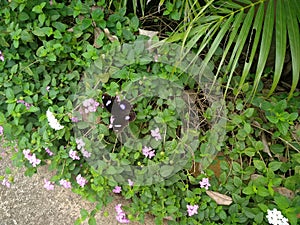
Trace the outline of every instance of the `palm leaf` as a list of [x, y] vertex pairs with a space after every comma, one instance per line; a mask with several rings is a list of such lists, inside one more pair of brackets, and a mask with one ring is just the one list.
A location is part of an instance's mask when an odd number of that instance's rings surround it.
[[226, 74], [230, 69], [230, 74], [228, 80], [226, 88], [224, 95], [226, 96], [226, 94], [228, 90], [230, 82], [232, 78], [233, 74], [238, 62], [238, 60], [243, 50], [248, 34], [251, 28], [253, 17], [254, 19], [254, 8], [252, 7], [245, 18], [243, 25], [237, 38], [236, 43], [231, 56], [229, 63], [227, 67]]
[[282, 0], [277, 0], [276, 11], [276, 32], [275, 36], [276, 40], [276, 50], [275, 67], [274, 76], [272, 86], [268, 95], [269, 96], [273, 93], [280, 79], [284, 64], [285, 57], [286, 51], [286, 22], [284, 9]]
[[262, 37], [259, 55], [258, 59], [258, 63], [256, 71], [252, 92], [253, 96], [256, 91], [265, 67], [265, 65], [267, 60], [271, 45], [272, 41], [272, 37], [274, 28], [274, 1], [269, 1], [265, 15], [265, 19], [264, 21]]
[[299, 80], [300, 66], [299, 61], [300, 63], [300, 42], [299, 25], [297, 19], [297, 13], [299, 13], [290, 1], [285, 1], [286, 6], [285, 11], [286, 9], [287, 23], [287, 28], [290, 46], [291, 51], [292, 65], [292, 75], [293, 77], [292, 82], [292, 86], [288, 98], [291, 98], [294, 91], [295, 90]]
[[[287, 36], [292, 58], [293, 80], [289, 97], [291, 96], [299, 81], [300, 65], [300, 35], [299, 31], [300, 13], [300, 7], [297, 0], [279, 0], [275, 1], [271, 0], [236, 0], [232, 1], [218, 0], [213, 1], [207, 1], [208, 4], [200, 8], [198, 14], [188, 23], [175, 32], [173, 36], [182, 38], [183, 46], [190, 50], [200, 43], [198, 46], [197, 57], [205, 51], [204, 66], [209, 63], [218, 48], [223, 43], [223, 52], [218, 65], [215, 80], [225, 66], [225, 74], [228, 80], [226, 90], [227, 91], [234, 73], [244, 50], [247, 58], [244, 63], [238, 90], [241, 90], [251, 68], [256, 64], [256, 72], [253, 83], [252, 96], [256, 93], [257, 89], [262, 77], [270, 51], [273, 39], [273, 31], [275, 30], [275, 63], [273, 82], [270, 90], [269, 95], [273, 93], [277, 86], [282, 74], [287, 47]], [[171, 35], [169, 40], [173, 40]], [[245, 42], [250, 39], [249, 43]]]
[[[264, 14], [264, 5], [262, 4], [261, 3], [257, 11], [252, 30], [250, 37], [250, 41], [246, 54], [246, 61], [243, 70], [239, 86], [238, 93], [239, 93], [242, 88], [244, 83], [253, 63], [253, 59], [254, 59], [259, 42], [262, 29], [263, 20]], [[251, 45], [252, 39], [254, 34], [255, 36], [253, 41], [252, 48]], [[248, 56], [250, 51], [251, 51], [250, 56]]]

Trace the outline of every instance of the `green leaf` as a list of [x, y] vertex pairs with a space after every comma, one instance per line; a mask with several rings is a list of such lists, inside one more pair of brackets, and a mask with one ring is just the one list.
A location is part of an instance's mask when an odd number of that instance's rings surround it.
[[237, 39], [233, 50], [231, 54], [231, 57], [227, 66], [226, 70], [225, 74], [226, 73], [230, 70], [230, 74], [229, 75], [227, 84], [226, 89], [224, 95], [226, 96], [230, 83], [231, 80], [235, 71], [241, 54], [244, 48], [245, 43], [252, 24], [252, 19], [253, 21], [255, 10], [254, 12], [254, 7], [251, 7], [247, 14]]
[[266, 167], [264, 162], [260, 160], [253, 160], [254, 166], [257, 170], [262, 171], [266, 168]]
[[84, 30], [91, 26], [92, 22], [92, 20], [87, 18], [83, 19], [82, 22], [81, 29]]
[[80, 218], [76, 219], [76, 221], [74, 223], [74, 225], [81, 225], [82, 223], [82, 222], [81, 218]]
[[24, 42], [32, 42], [33, 41], [33, 37], [31, 33], [30, 33], [26, 30], [22, 30], [21, 35], [21, 40]]
[[262, 186], [258, 186], [257, 189], [257, 193], [259, 196], [266, 197], [270, 195], [270, 194], [267, 188], [266, 188]]
[[260, 212], [256, 214], [254, 218], [254, 221], [259, 224], [263, 224], [262, 223], [264, 217], [264, 213], [262, 212]]
[[255, 193], [252, 186], [249, 186], [245, 187], [242, 191], [243, 193], [247, 195], [251, 195], [255, 194]]
[[289, 114], [289, 118], [288, 119], [289, 121], [293, 121], [297, 119], [298, 117], [298, 113], [296, 112]]
[[291, 1], [284, 1], [285, 3], [285, 12], [287, 19], [287, 26], [289, 41], [291, 51], [292, 65], [292, 70], [293, 76], [292, 85], [288, 98], [289, 99], [291, 98], [293, 93], [297, 86], [299, 80], [300, 70], [300, 41], [299, 21], [297, 21], [297, 13], [296, 8], [298, 8], [294, 6]]
[[254, 112], [254, 108], [248, 108], [244, 113], [244, 115], [248, 118], [252, 117], [252, 116]]
[[275, 107], [274, 107], [270, 110], [277, 112], [283, 112], [287, 107], [287, 102], [286, 100], [282, 100], [280, 101], [277, 103], [276, 103]]
[[286, 50], [286, 31], [287, 33], [286, 24], [286, 16], [284, 10], [285, 6], [284, 5], [283, 0], [277, 0], [276, 3], [276, 15], [275, 28], [276, 34], [275, 32], [276, 46], [276, 53], [275, 64], [275, 68], [272, 86], [269, 92], [268, 96], [270, 96], [274, 91], [280, 79], [280, 78], [283, 68], [285, 58]]
[[234, 17], [234, 14], [232, 14], [225, 22], [221, 27], [222, 27], [218, 34], [214, 40], [211, 46], [210, 47], [209, 51], [206, 55], [205, 59], [203, 60], [203, 64], [205, 65], [209, 64], [208, 63], [211, 59], [215, 52], [218, 48], [226, 33], [227, 33], [230, 26]]
[[254, 83], [252, 91], [252, 96], [254, 96], [254, 93], [257, 91], [258, 85], [261, 79], [262, 73], [263, 73], [270, 49], [272, 41], [273, 30], [274, 26], [274, 1], [268, 1], [267, 8], [265, 15], [264, 23], [262, 31], [263, 31], [262, 36], [259, 55]]
[[10, 69], [11, 74], [15, 74], [18, 70], [18, 64], [15, 64], [11, 69], [11, 71]]
[[227, 41], [226, 46], [219, 64], [218, 69], [216, 73], [216, 77], [220, 72], [222, 67], [228, 53], [231, 48], [232, 43], [233, 43], [236, 38], [236, 36], [239, 30], [241, 24], [244, 18], [244, 13], [242, 10], [241, 12], [237, 14], [232, 25], [230, 34], [228, 42]]
[[139, 24], [139, 19], [135, 16], [133, 17], [132, 17], [129, 24], [131, 28], [135, 31], [138, 30]]
[[233, 179], [234, 185], [237, 187], [241, 187], [243, 183], [241, 179], [239, 177], [235, 176]]
[[289, 124], [288, 122], [280, 121], [276, 124], [276, 125], [278, 129], [281, 134], [286, 135], [288, 132], [289, 128]]
[[174, 169], [174, 168], [173, 166], [165, 165], [161, 167], [160, 172], [161, 176], [163, 177], [167, 177], [171, 175]]
[[279, 119], [277, 117], [273, 116], [266, 116], [266, 117], [271, 123], [276, 124], [278, 123]]
[[52, 26], [55, 27], [58, 31], [63, 32], [68, 28], [68, 25], [65, 24], [60, 22], [54, 22], [53, 21]]
[[170, 214], [174, 213], [178, 211], [178, 207], [171, 205], [169, 205], [166, 209], [169, 214]]
[[86, 209], [81, 209], [80, 212], [81, 218], [84, 220], [88, 217], [89, 213]]
[[5, 90], [5, 95], [8, 100], [13, 100], [15, 98], [14, 91], [10, 88], [9, 88]]
[[276, 171], [277, 170], [281, 167], [282, 163], [283, 162], [279, 162], [273, 161], [275, 162], [270, 162], [268, 166], [272, 171]]
[[6, 119], [3, 113], [1, 111], [0, 114], [0, 124], [4, 124], [6, 120]]
[[241, 165], [239, 163], [235, 162], [233, 162], [232, 165], [233, 170], [237, 172], [243, 171], [242, 170]]
[[20, 21], [25, 21], [29, 19], [29, 15], [25, 12], [20, 12], [22, 13], [19, 13], [18, 17]]
[[109, 166], [107, 170], [106, 171], [107, 174], [112, 175], [116, 174], [121, 171], [117, 171], [116, 167], [112, 166]]
[[91, 225], [97, 225], [95, 217], [90, 217], [88, 221], [88, 224]]
[[[46, 35], [45, 34], [43, 30], [41, 28], [37, 27], [35, 28], [34, 29], [32, 32], [34, 35], [42, 37]], [[41, 47], [43, 47], [42, 45]]]
[[49, 36], [53, 34], [53, 30], [52, 27], [45, 27], [41, 28], [41, 31], [49, 37]]
[[44, 12], [41, 10], [45, 7], [46, 3], [47, 2], [43, 2], [39, 5], [37, 5], [33, 7], [32, 11], [36, 13], [39, 13], [37, 14]]
[[274, 197], [274, 199], [280, 210], [284, 210], [288, 208], [289, 208], [290, 204], [288, 199], [285, 197], [281, 195], [278, 195]]
[[38, 16], [38, 20], [40, 24], [44, 24], [46, 18], [45, 14], [41, 14]]

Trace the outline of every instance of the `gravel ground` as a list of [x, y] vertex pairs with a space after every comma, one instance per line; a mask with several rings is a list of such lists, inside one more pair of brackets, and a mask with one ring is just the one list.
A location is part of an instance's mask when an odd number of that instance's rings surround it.
[[[0, 225], [72, 225], [76, 219], [80, 216], [80, 209], [83, 208], [88, 210], [92, 210], [94, 205], [91, 203], [82, 199], [79, 195], [74, 194], [71, 190], [65, 189], [59, 186], [55, 186], [55, 190], [51, 191], [47, 191], [44, 187], [44, 178], [51, 179], [51, 174], [45, 167], [41, 167], [38, 172], [32, 177], [27, 177], [23, 175], [24, 169], [16, 169], [10, 165], [10, 160], [7, 158], [0, 161], [0, 175], [4, 175], [5, 168], [8, 166], [15, 172], [15, 182], [10, 189], [0, 184]], [[116, 212], [115, 214], [114, 206], [119, 203], [126, 206], [127, 202], [119, 197], [103, 210], [96, 215], [97, 224], [104, 225], [116, 225], [118, 224], [115, 218]], [[146, 225], [155, 225], [151, 216], [147, 216], [145, 222]], [[130, 225], [139, 225], [141, 223], [131, 222]], [[108, 216], [103, 216], [108, 213]], [[86, 222], [82, 224], [88, 224]]]

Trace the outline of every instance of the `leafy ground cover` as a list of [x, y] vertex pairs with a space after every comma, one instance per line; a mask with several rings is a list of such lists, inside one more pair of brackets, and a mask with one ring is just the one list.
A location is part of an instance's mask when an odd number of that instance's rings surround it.
[[[45, 181], [45, 188], [51, 191], [57, 184], [69, 189], [98, 204], [93, 212], [83, 211], [76, 224], [88, 219], [90, 224], [95, 224], [94, 215], [113, 198], [113, 192], [133, 201], [127, 206], [116, 205], [116, 219], [121, 223], [128, 223], [132, 219], [143, 223], [145, 212], [155, 215], [157, 224], [161, 224], [164, 218], [171, 224], [297, 224], [300, 212], [299, 180], [300, 176], [300, 142], [299, 91], [287, 100], [288, 92], [284, 90], [266, 98], [263, 92], [268, 88], [264, 79], [259, 81], [257, 94], [253, 97], [253, 85], [249, 76], [240, 87], [241, 76], [233, 76], [229, 87], [226, 76], [215, 79], [213, 72], [215, 68], [214, 61], [205, 66], [196, 60], [196, 46], [191, 46], [188, 51], [175, 44], [162, 44], [156, 35], [142, 35], [138, 28], [143, 28], [137, 15], [106, 1], [71, 1], [67, 2], [12, 0], [1, 4], [0, 35], [0, 127], [1, 137], [11, 149], [13, 165], [27, 167], [26, 175], [31, 176], [36, 172], [37, 167], [46, 164], [57, 173], [49, 181]], [[173, 20], [181, 19], [167, 1], [164, 14]], [[0, 176], [2, 184], [8, 187], [13, 184], [13, 176], [7, 168], [7, 174]], [[222, 93], [225, 89], [229, 92], [225, 97]]]

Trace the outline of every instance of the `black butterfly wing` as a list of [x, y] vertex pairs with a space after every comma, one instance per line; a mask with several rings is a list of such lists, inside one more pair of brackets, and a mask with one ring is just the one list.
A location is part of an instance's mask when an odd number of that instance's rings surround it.
[[129, 122], [135, 120], [136, 116], [129, 101], [125, 100], [121, 100], [119, 101], [114, 97], [112, 97], [106, 94], [104, 94], [102, 98], [104, 106], [111, 114], [111, 119], [112, 117], [111, 124], [114, 131], [118, 132], [122, 131], [123, 128], [127, 126]]

